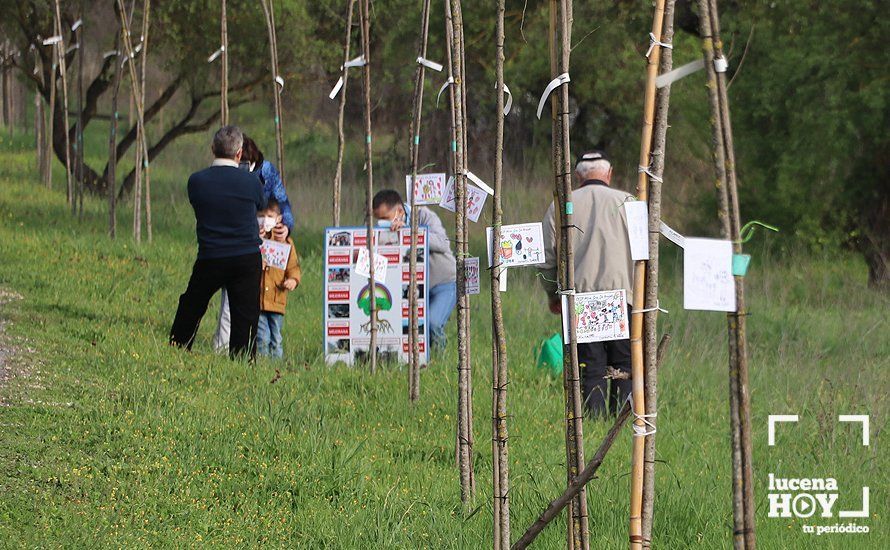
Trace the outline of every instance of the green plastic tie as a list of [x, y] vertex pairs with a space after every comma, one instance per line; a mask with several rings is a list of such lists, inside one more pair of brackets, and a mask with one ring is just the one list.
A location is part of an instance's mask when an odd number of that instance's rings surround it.
[[752, 238], [757, 226], [765, 227], [764, 228], [775, 232], [779, 232], [779, 228], [762, 222], [757, 220], [752, 220], [744, 225], [739, 233], [740, 239], [737, 243], [746, 243]]

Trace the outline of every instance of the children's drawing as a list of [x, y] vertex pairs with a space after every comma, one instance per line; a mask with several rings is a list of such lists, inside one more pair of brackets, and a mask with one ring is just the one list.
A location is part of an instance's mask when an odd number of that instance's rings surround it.
[[466, 277], [465, 290], [467, 295], [478, 294], [480, 293], [480, 274], [479, 257], [470, 257], [465, 259], [465, 269]]
[[[375, 319], [377, 323], [377, 328], [380, 333], [385, 334], [393, 332], [393, 328], [390, 322], [385, 319], [380, 319], [380, 313], [391, 310], [393, 306], [392, 295], [387, 287], [382, 284], [375, 282]], [[366, 285], [358, 292], [357, 305], [369, 318], [371, 313], [370, 285]], [[363, 333], [370, 333], [371, 321], [370, 320], [360, 326]]]
[[[354, 270], [355, 274], [368, 278], [370, 278], [370, 265], [368, 248], [359, 248]], [[387, 272], [388, 261], [386, 257], [375, 252], [374, 257], [375, 258], [374, 265], [375, 281], [385, 281]]]
[[[626, 293], [624, 289], [583, 293], [576, 294], [574, 298], [574, 313], [577, 324], [577, 343], [583, 343], [625, 339], [629, 338], [629, 325], [627, 312]], [[563, 306], [564, 326], [564, 340], [569, 341], [569, 329], [566, 317], [567, 308]]]
[[[430, 174], [417, 174], [415, 181], [414, 197], [416, 205], [437, 205], [441, 201], [446, 181], [446, 175], [443, 173], [434, 173]], [[410, 190], [412, 177], [410, 174], [406, 176], [406, 197], [410, 198]]]
[[736, 312], [735, 282], [732, 273], [732, 242], [727, 240], [692, 238], [687, 237], [685, 241], [684, 256], [684, 309]]
[[[498, 247], [496, 251], [501, 265], [507, 267], [526, 265], [536, 265], [545, 262], [542, 227], [542, 223], [507, 225], [502, 226], [499, 238], [497, 239]], [[489, 261], [489, 266], [494, 265], [491, 247], [491, 239], [492, 228], [488, 227], [486, 232], [487, 238]]]
[[281, 243], [273, 240], [263, 239], [260, 249], [263, 261], [270, 267], [285, 270], [287, 267], [291, 246], [289, 243]]
[[[487, 197], [487, 193], [478, 187], [471, 185], [467, 185], [467, 216], [470, 221], [477, 222], [482, 211]], [[450, 177], [447, 182], [444, 189], [442, 199], [439, 206], [452, 212], [456, 211], [456, 204], [454, 178]]]
[[628, 232], [628, 236], [632, 260], [649, 260], [648, 211], [646, 201], [629, 201], [624, 203]]

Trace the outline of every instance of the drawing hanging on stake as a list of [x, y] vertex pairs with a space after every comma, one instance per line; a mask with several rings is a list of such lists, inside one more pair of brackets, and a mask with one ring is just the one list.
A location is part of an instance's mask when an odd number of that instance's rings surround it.
[[[483, 210], [487, 195], [487, 193], [478, 187], [469, 184], [466, 186], [467, 200], [467, 218], [473, 222], [477, 222]], [[450, 177], [446, 183], [443, 191], [441, 201], [438, 203], [440, 207], [452, 212], [456, 212], [454, 178]]]
[[465, 265], [466, 277], [465, 290], [467, 295], [480, 294], [480, 272], [479, 257], [470, 257], [465, 259]]
[[[434, 173], [430, 174], [417, 174], [415, 181], [414, 195], [416, 205], [438, 205], [442, 199], [446, 181], [446, 174], [442, 173]], [[410, 202], [410, 192], [412, 175], [405, 175], [406, 181], [406, 196]]]
[[686, 238], [684, 250], [684, 309], [732, 312], [736, 311], [735, 282], [732, 273], [732, 241], [700, 238]]
[[624, 203], [631, 255], [632, 261], [645, 260], [649, 259], [648, 211], [646, 201], [629, 201]]
[[286, 268], [292, 246], [288, 243], [282, 243], [267, 239], [263, 239], [260, 249], [263, 261], [267, 266], [285, 270]]
[[[357, 259], [355, 263], [354, 273], [366, 278], [370, 278], [370, 257], [367, 248], [360, 248], [357, 252]], [[376, 279], [385, 283], [385, 279], [387, 272], [388, 260], [386, 256], [375, 252], [374, 257], [374, 271]]]
[[[625, 339], [629, 338], [629, 325], [627, 312], [626, 293], [624, 289], [582, 293], [575, 294], [574, 309], [574, 314], [577, 321], [577, 343], [583, 343]], [[564, 341], [568, 341], [569, 318], [567, 314], [566, 299], [563, 295], [563, 335]]]
[[[497, 252], [502, 267], [510, 267], [526, 265], [536, 265], [545, 262], [542, 228], [541, 222], [501, 226], [500, 237], [496, 240], [499, 244]], [[489, 262], [489, 266], [494, 265], [491, 247], [492, 237], [492, 227], [486, 229]]]

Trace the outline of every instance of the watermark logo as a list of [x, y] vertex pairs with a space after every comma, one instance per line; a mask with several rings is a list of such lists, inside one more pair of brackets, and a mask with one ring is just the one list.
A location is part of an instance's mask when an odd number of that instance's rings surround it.
[[[830, 519], [869, 518], [870, 492], [868, 485], [861, 488], [861, 507], [856, 510], [836, 510], [836, 505], [841, 491], [835, 478], [783, 478], [769, 472], [768, 497], [769, 507], [768, 514], [769, 518]], [[819, 535], [833, 533], [869, 533], [868, 525], [859, 525], [853, 522], [819, 525], [802, 525], [803, 532]], [[775, 437], [777, 425], [781, 424], [798, 423], [799, 415], [769, 415], [768, 420], [768, 446], [776, 446]], [[868, 415], [839, 415], [838, 422], [856, 422], [862, 424], [862, 446], [870, 446]]]

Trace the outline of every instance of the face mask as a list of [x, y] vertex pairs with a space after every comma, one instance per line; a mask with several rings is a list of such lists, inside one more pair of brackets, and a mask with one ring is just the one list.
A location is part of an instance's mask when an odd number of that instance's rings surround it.
[[254, 172], [254, 171], [256, 164], [254, 163], [250, 163], [249, 166], [249, 172]]
[[389, 220], [378, 220], [376, 224], [378, 228], [388, 229], [392, 227], [392, 222]]

